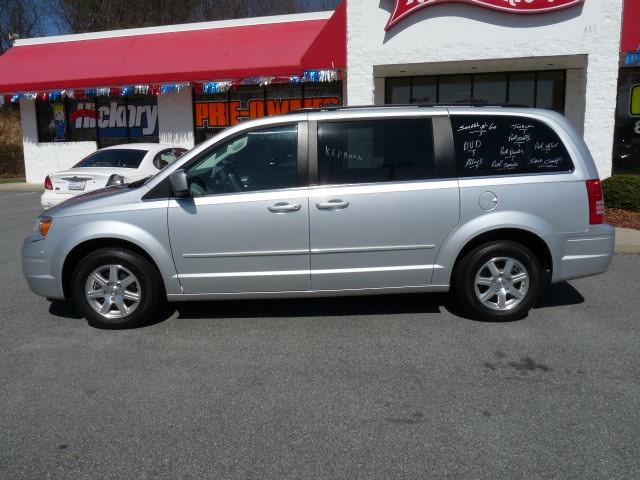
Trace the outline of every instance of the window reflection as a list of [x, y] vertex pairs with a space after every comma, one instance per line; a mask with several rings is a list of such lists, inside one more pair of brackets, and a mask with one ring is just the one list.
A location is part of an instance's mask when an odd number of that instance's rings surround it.
[[563, 106], [563, 92], [561, 86], [564, 82], [564, 76], [563, 72], [538, 72], [537, 77], [537, 84], [536, 107], [557, 110], [561, 111]]
[[493, 73], [387, 78], [385, 86], [385, 104], [430, 103], [453, 104], [475, 100], [491, 104], [500, 104], [509, 103], [531, 107], [548, 108], [564, 113], [565, 79], [565, 71], [536, 71], [532, 72], [499, 72]]
[[406, 104], [410, 103], [411, 95], [411, 79], [408, 77], [404, 77], [400, 78], [390, 78], [386, 80], [385, 104]]
[[413, 83], [412, 96], [412, 103], [437, 103], [437, 77], [415, 77]]
[[509, 75], [509, 103], [531, 107], [535, 105], [535, 72], [524, 72], [522, 73], [513, 73]]
[[446, 76], [440, 77], [439, 92], [439, 103], [454, 103], [463, 102], [471, 100], [471, 75], [461, 75], [459, 76]]
[[489, 103], [506, 103], [507, 99], [507, 74], [501, 73], [489, 74], [476, 75], [474, 78], [474, 86], [473, 99]]

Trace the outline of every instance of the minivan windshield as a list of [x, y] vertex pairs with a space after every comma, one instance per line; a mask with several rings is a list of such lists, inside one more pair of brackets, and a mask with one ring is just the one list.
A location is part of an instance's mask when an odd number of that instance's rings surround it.
[[128, 149], [109, 149], [95, 152], [82, 160], [74, 166], [74, 168], [95, 167], [120, 168], [130, 168], [135, 169], [139, 167], [147, 152], [146, 150]]

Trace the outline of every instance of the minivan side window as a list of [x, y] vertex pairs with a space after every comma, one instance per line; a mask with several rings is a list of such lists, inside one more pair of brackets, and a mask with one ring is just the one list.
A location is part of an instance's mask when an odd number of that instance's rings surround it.
[[388, 118], [383, 120], [370, 120], [323, 122], [318, 124], [318, 180], [320, 185], [386, 182], [418, 180], [433, 178], [434, 170], [434, 152], [433, 127], [431, 118], [403, 119]]
[[458, 177], [489, 176], [516, 174], [531, 174], [551, 172], [571, 172], [574, 168], [571, 158], [562, 141], [551, 127], [537, 120], [525, 117], [452, 115], [451, 119], [456, 153], [456, 169]]
[[187, 169], [188, 185], [193, 196], [292, 188], [297, 186], [297, 160], [298, 138], [297, 125], [287, 125], [255, 130], [233, 139], [217, 147]]

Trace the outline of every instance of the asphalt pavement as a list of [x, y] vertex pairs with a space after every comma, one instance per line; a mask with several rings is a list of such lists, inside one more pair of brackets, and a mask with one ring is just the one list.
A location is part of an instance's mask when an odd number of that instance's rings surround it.
[[30, 294], [20, 272], [20, 247], [39, 211], [37, 193], [0, 192], [0, 479], [348, 479], [640, 479], [640, 256], [618, 255], [608, 274], [549, 287], [540, 305], [524, 320], [511, 323], [480, 323], [453, 315], [446, 295], [411, 295], [352, 298], [179, 304], [165, 310], [154, 325], [127, 331], [104, 331], [89, 327], [68, 304], [50, 302]]

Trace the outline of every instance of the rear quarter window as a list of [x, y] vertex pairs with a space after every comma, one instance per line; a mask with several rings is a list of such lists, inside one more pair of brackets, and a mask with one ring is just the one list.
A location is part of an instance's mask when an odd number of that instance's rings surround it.
[[94, 167], [111, 168], [128, 168], [137, 169], [148, 152], [147, 150], [129, 149], [103, 149], [93, 153], [76, 164], [74, 168]]
[[551, 127], [537, 120], [524, 117], [452, 115], [451, 119], [456, 155], [456, 174], [460, 177], [486, 176], [567, 172], [573, 171], [574, 165], [564, 144]]

